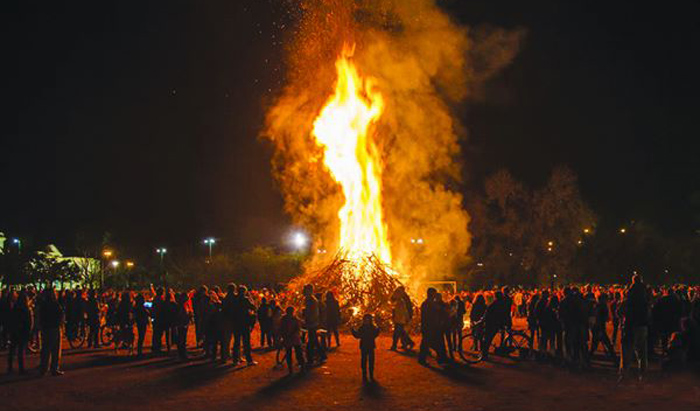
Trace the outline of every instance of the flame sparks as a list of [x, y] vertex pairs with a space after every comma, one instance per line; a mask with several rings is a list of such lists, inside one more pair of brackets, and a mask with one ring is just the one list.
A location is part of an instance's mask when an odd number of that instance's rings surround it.
[[351, 257], [374, 253], [384, 263], [391, 264], [391, 255], [382, 208], [381, 160], [376, 146], [372, 138], [372, 127], [381, 116], [384, 106], [384, 101], [381, 95], [375, 88], [372, 78], [362, 78], [351, 59], [354, 49], [346, 47], [336, 62], [337, 80], [334, 93], [329, 99], [314, 122], [312, 134], [318, 145], [324, 149], [324, 163], [335, 180], [340, 184], [346, 201], [338, 212], [340, 223], [339, 247]]

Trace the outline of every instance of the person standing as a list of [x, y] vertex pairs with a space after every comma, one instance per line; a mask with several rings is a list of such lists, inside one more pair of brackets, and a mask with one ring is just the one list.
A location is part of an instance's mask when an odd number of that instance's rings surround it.
[[283, 345], [286, 351], [286, 359], [289, 375], [293, 374], [293, 354], [295, 354], [298, 364], [303, 371], [305, 368], [305, 363], [303, 353], [301, 346], [301, 322], [295, 315], [295, 308], [291, 306], [286, 308], [286, 314], [280, 318], [280, 337]]
[[176, 307], [174, 323], [177, 350], [179, 359], [183, 361], [187, 361], [187, 339], [189, 320], [189, 314], [186, 305], [188, 301], [188, 297], [187, 293], [183, 292], [177, 295], [176, 302]]
[[18, 369], [20, 374], [25, 374], [24, 361], [24, 356], [33, 326], [33, 314], [29, 305], [26, 292], [24, 290], [19, 293], [17, 300], [11, 310], [8, 324], [9, 328], [10, 342], [10, 347], [8, 355], [8, 373], [13, 373], [13, 357], [17, 354]]
[[326, 294], [326, 313], [327, 339], [327, 346], [330, 347], [332, 338], [334, 335], [336, 343], [336, 346], [340, 346], [339, 335], [340, 313], [340, 309], [339, 304], [332, 291], [328, 291]]
[[361, 360], [361, 365], [363, 382], [374, 381], [375, 357], [375, 351], [376, 345], [375, 341], [380, 331], [378, 327], [374, 323], [372, 314], [365, 314], [363, 317], [363, 322], [359, 329], [352, 329], [352, 335], [356, 338], [360, 340]]
[[[237, 316], [237, 303], [236, 294], [237, 286], [233, 283], [229, 283], [227, 287], [227, 292], [221, 303], [221, 310], [217, 318], [217, 325], [219, 329], [221, 351], [221, 361], [226, 362], [232, 352], [231, 343], [235, 323], [238, 321]], [[234, 362], [238, 361], [234, 353]]]
[[255, 311], [255, 306], [250, 300], [246, 286], [240, 285], [236, 296], [234, 308], [235, 318], [233, 326], [234, 337], [233, 354], [234, 363], [240, 362], [240, 350], [242, 345], [244, 354], [248, 366], [257, 365], [252, 357], [251, 342], [251, 331], [255, 324], [256, 318]]
[[208, 289], [206, 285], [202, 285], [196, 292], [192, 298], [192, 307], [194, 318], [195, 332], [197, 348], [203, 344], [204, 337], [204, 333], [207, 311], [207, 307], [209, 302]]
[[592, 357], [596, 351], [599, 343], [602, 343], [610, 359], [616, 361], [614, 348], [607, 334], [607, 323], [610, 318], [608, 304], [608, 299], [606, 294], [603, 292], [598, 296], [598, 300], [594, 310], [594, 322], [591, 329], [592, 333], [592, 339], [589, 356]]
[[633, 356], [637, 359], [639, 371], [638, 379], [642, 380], [648, 364], [648, 337], [649, 315], [649, 303], [647, 295], [647, 290], [640, 276], [635, 274], [632, 278], [632, 284], [628, 291], [621, 307], [622, 327], [622, 336], [621, 340], [622, 350], [619, 379], [623, 379], [630, 366]]
[[272, 347], [272, 314], [270, 305], [268, 303], [266, 298], [262, 297], [260, 305], [257, 310], [257, 315], [260, 331], [260, 347], [263, 349], [267, 341], [268, 347]]
[[436, 288], [430, 287], [427, 291], [427, 295], [425, 300], [421, 305], [421, 342], [418, 360], [421, 365], [427, 365], [427, 358], [431, 349], [435, 351], [437, 355], [437, 362], [442, 365], [447, 363], [447, 358], [441, 318], [441, 308], [437, 299], [438, 294]]
[[159, 287], [154, 293], [151, 312], [153, 320], [152, 327], [152, 352], [159, 355], [162, 351], [162, 342], [164, 330], [164, 318], [165, 311], [164, 306], [163, 295], [164, 291], [162, 287]]
[[99, 303], [98, 303], [95, 291], [91, 289], [88, 293], [88, 298], [85, 304], [85, 309], [87, 318], [88, 332], [88, 342], [87, 344], [88, 348], [99, 348], [100, 320], [100, 316]]
[[44, 290], [40, 308], [41, 333], [42, 341], [40, 370], [41, 376], [45, 375], [50, 368], [52, 375], [59, 376], [65, 374], [59, 368], [62, 347], [61, 342], [62, 338], [61, 327], [64, 323], [65, 317], [64, 311], [57, 299], [56, 293], [53, 288], [48, 288]]
[[136, 324], [138, 337], [137, 338], [137, 357], [141, 357], [143, 353], [143, 346], [148, 325], [149, 321], [149, 312], [145, 305], [145, 299], [143, 295], [139, 293], [135, 299], [135, 304], [133, 312], [135, 324]]
[[312, 363], [317, 353], [320, 361], [325, 361], [326, 355], [319, 342], [318, 335], [318, 330], [320, 327], [320, 308], [318, 300], [315, 297], [313, 291], [313, 285], [309, 284], [306, 284], [303, 289], [303, 294], [305, 298], [304, 315], [304, 325], [307, 330], [307, 345], [306, 360], [308, 364]]
[[413, 305], [403, 286], [398, 286], [393, 293], [391, 297], [391, 301], [393, 305], [392, 316], [392, 320], [394, 328], [392, 338], [391, 350], [396, 350], [399, 340], [403, 349], [411, 349], [415, 344], [411, 339], [405, 329], [406, 325], [409, 324], [412, 318]]

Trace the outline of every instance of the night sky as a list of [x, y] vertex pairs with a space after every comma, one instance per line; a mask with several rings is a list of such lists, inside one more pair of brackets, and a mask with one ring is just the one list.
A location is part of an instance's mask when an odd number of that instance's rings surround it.
[[[280, 0], [142, 1], [134, 2], [19, 2], [8, 21], [12, 57], [6, 53], [6, 65], [18, 68], [4, 86], [9, 121], [3, 129], [1, 150], [2, 195], [0, 203], [0, 231], [37, 244], [52, 242], [70, 251], [78, 233], [112, 232], [118, 242], [146, 250], [154, 246], [193, 243], [212, 234], [236, 248], [279, 242], [290, 226], [269, 170], [270, 148], [257, 139], [266, 105], [284, 82], [282, 23], [290, 24]], [[509, 67], [485, 86], [483, 96], [455, 113], [468, 128], [464, 159], [467, 190], [476, 186], [490, 173], [504, 166], [528, 185], [541, 185], [554, 165], [567, 163], [579, 176], [583, 195], [605, 223], [613, 226], [630, 220], [645, 221], [671, 236], [689, 235], [699, 226], [693, 219], [700, 205], [690, 203], [693, 193], [700, 197], [700, 135], [698, 57], [700, 4], [693, 1], [640, 2], [506, 1], [441, 1], [456, 20], [471, 25], [489, 25], [527, 30], [520, 53]]]

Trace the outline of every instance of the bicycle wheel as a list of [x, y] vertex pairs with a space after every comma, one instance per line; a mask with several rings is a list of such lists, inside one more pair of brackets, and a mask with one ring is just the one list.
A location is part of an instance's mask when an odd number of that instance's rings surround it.
[[478, 342], [479, 338], [474, 336], [470, 330], [462, 336], [462, 349], [460, 352], [458, 349], [459, 354], [463, 361], [468, 363], [473, 364], [477, 363], [481, 361], [483, 357]]
[[68, 336], [68, 340], [70, 347], [74, 349], [82, 347], [86, 338], [85, 333], [85, 329], [79, 326], [75, 326]]
[[532, 341], [530, 337], [525, 333], [521, 331], [511, 331], [508, 337], [508, 344], [512, 351], [510, 352], [515, 354], [522, 359], [526, 359], [530, 357], [533, 351], [532, 348]]
[[100, 333], [101, 341], [103, 345], [111, 345], [114, 340], [114, 329], [110, 326], [103, 326], [100, 331]]

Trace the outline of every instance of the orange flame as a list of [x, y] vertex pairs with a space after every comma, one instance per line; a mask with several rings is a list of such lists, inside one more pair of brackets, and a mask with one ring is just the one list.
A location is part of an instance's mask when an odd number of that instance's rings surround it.
[[329, 99], [314, 122], [312, 132], [317, 144], [324, 149], [324, 163], [332, 176], [341, 186], [346, 201], [338, 212], [340, 223], [339, 247], [352, 258], [367, 254], [373, 253], [385, 263], [391, 264], [391, 255], [386, 226], [383, 219], [382, 202], [381, 162], [377, 148], [372, 139], [372, 126], [381, 116], [384, 106], [384, 101], [380, 93], [375, 90], [372, 78], [361, 78], [351, 58], [354, 48], [346, 48], [336, 62], [337, 80], [334, 93]]

